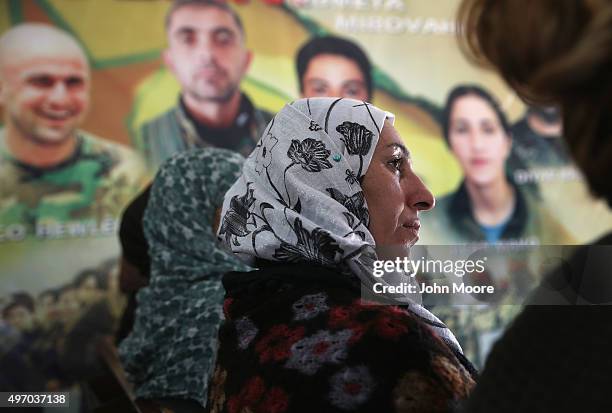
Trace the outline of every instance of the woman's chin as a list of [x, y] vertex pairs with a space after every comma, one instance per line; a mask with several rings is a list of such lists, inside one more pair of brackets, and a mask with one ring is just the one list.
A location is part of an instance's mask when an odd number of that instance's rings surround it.
[[410, 246], [414, 245], [419, 239], [419, 229], [415, 227], [409, 226], [403, 226], [398, 228], [398, 232], [401, 237], [401, 245]]
[[479, 173], [467, 176], [467, 181], [473, 185], [477, 187], [487, 187], [495, 183], [496, 179], [503, 178], [503, 174], [483, 173]]
[[386, 240], [383, 244], [376, 243], [384, 248], [389, 248], [393, 249], [398, 248], [408, 248], [414, 245], [418, 241], [419, 237], [419, 229], [412, 227], [407, 227], [401, 226], [396, 229], [394, 236]]

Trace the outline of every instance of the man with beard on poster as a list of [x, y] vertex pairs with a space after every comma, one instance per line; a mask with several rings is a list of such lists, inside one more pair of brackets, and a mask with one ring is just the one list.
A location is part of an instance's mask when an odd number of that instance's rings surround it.
[[162, 162], [173, 154], [194, 147], [212, 146], [234, 150], [246, 156], [253, 150], [261, 133], [271, 117], [269, 113], [255, 108], [249, 98], [238, 88], [251, 63], [252, 53], [246, 48], [244, 28], [239, 17], [233, 9], [224, 2], [212, 0], [177, 0], [170, 6], [165, 23], [169, 47], [163, 51], [163, 60], [180, 84], [181, 92], [177, 104], [165, 113], [143, 125], [137, 144], [143, 152], [150, 167], [156, 170]]
[[[177, 104], [165, 113], [143, 125], [139, 143], [150, 168], [156, 169], [173, 154], [197, 147], [217, 147], [231, 150], [246, 156], [254, 149], [267, 124], [272, 117], [270, 113], [256, 108], [245, 94], [240, 91], [239, 86], [250, 65], [252, 54], [246, 47], [244, 27], [237, 13], [225, 3], [213, 0], [175, 0], [166, 14], [165, 26], [168, 38], [168, 47], [163, 53], [163, 59], [180, 84], [181, 93]], [[150, 270], [150, 262], [147, 243], [143, 233], [142, 220], [148, 202], [150, 190], [150, 185], [124, 211], [120, 231], [120, 239], [123, 251], [120, 274], [120, 290], [129, 295], [128, 307], [125, 312], [117, 335], [120, 341], [131, 331], [136, 303], [134, 293], [147, 284]]]
[[56, 238], [114, 232], [114, 221], [121, 209], [139, 188], [144, 174], [144, 167], [135, 154], [123, 146], [103, 140], [78, 129], [82, 125], [90, 104], [90, 71], [86, 56], [78, 43], [67, 33], [49, 25], [29, 23], [16, 26], [4, 33], [0, 39], [0, 104], [3, 109], [4, 128], [0, 130], [0, 233], [11, 229], [25, 236], [33, 235], [43, 238]]

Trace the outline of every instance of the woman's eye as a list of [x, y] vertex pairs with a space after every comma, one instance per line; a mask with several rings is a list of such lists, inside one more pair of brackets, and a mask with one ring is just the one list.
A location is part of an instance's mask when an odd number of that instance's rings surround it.
[[481, 129], [484, 134], [488, 135], [492, 135], [496, 133], [499, 129], [498, 130], [498, 125], [491, 121], [483, 121], [481, 124]]
[[486, 126], [484, 127], [483, 128], [483, 132], [488, 135], [496, 134], [495, 133], [496, 131], [494, 127]]
[[396, 172], [400, 172], [401, 173], [403, 162], [403, 158], [395, 158], [390, 161], [389, 160], [389, 164]]
[[453, 131], [458, 134], [464, 134], [468, 132], [468, 128], [465, 126], [456, 126]]
[[364, 94], [364, 91], [358, 88], [349, 88], [351, 89], [347, 89], [345, 93], [347, 96], [352, 97], [360, 96]]

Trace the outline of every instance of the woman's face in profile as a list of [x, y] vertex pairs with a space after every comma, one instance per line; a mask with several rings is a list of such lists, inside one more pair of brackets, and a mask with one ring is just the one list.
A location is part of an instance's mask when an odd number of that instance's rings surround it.
[[370, 164], [363, 180], [362, 185], [370, 216], [369, 229], [375, 240], [377, 246], [405, 246], [414, 244], [418, 239], [420, 224], [418, 216], [419, 211], [428, 210], [434, 206], [434, 197], [417, 175], [413, 171], [409, 152], [402, 141], [397, 130], [386, 120]]
[[505, 179], [505, 162], [509, 155], [511, 147], [511, 139], [505, 132], [496, 113], [487, 101], [476, 95], [466, 95], [456, 99], [450, 112], [449, 127], [449, 143], [452, 151], [458, 160], [463, 170], [467, 181], [479, 185], [488, 185], [498, 179]]

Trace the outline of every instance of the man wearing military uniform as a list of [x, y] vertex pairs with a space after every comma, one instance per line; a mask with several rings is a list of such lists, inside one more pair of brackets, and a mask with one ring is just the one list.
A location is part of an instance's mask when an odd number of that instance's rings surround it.
[[181, 85], [181, 94], [177, 105], [158, 117], [143, 125], [135, 144], [142, 151], [151, 169], [156, 170], [162, 162], [175, 153], [195, 147], [213, 146], [233, 150], [247, 156], [251, 153], [272, 115], [256, 108], [239, 88], [241, 80], [248, 70], [253, 54], [246, 48], [244, 28], [239, 17], [231, 7], [224, 3], [211, 0], [177, 0], [171, 6], [166, 18], [166, 28], [168, 39], [168, 47], [163, 54], [164, 61]]
[[51, 26], [31, 23], [18, 25], [5, 33], [0, 39], [0, 101], [4, 114], [4, 127], [0, 132], [0, 233], [5, 241], [9, 232], [15, 236], [64, 237], [94, 235], [101, 232], [107, 235], [114, 232], [114, 221], [122, 209], [142, 185], [145, 175], [144, 166], [139, 157], [126, 147], [103, 140], [78, 129], [85, 117], [89, 106], [90, 73], [87, 60], [80, 46], [70, 35]]

